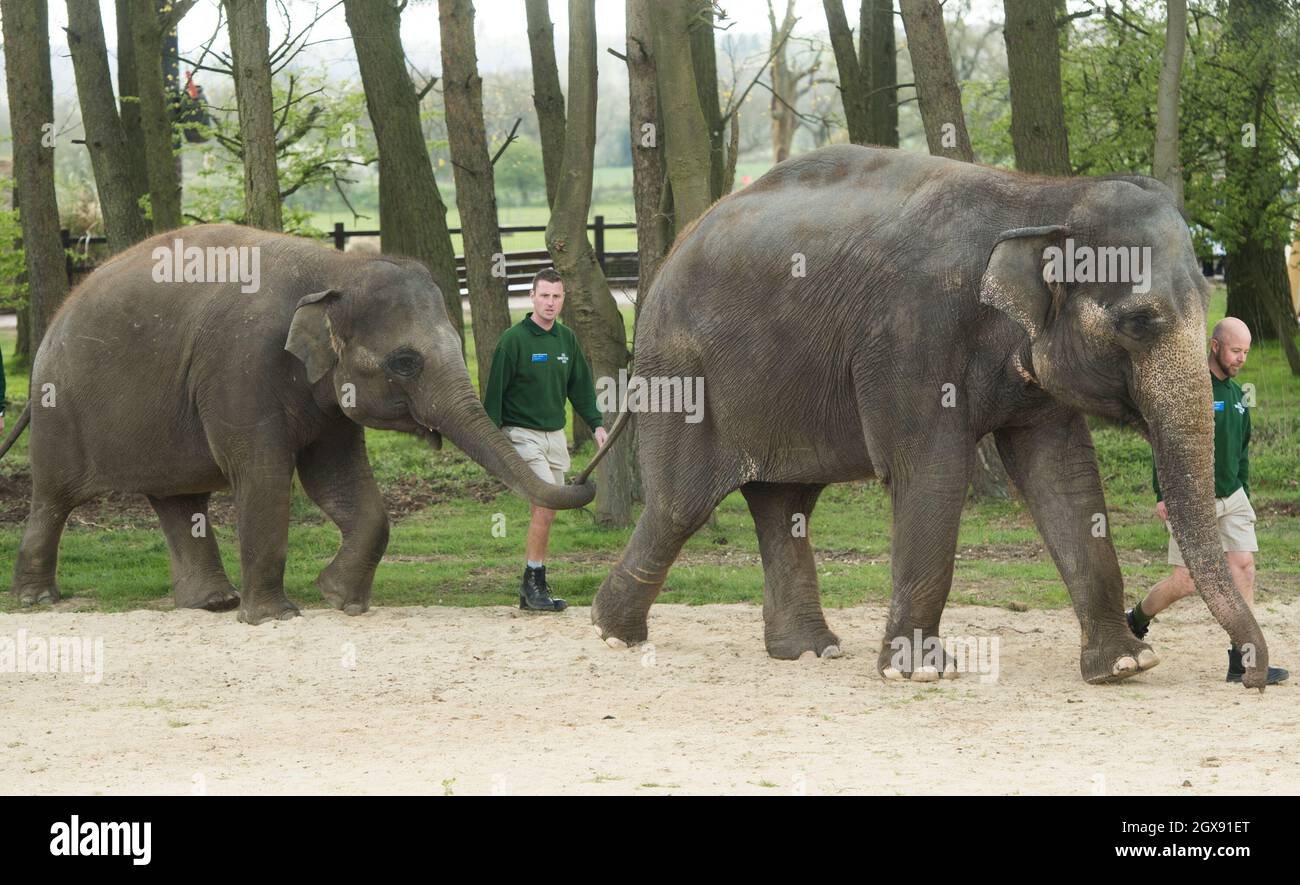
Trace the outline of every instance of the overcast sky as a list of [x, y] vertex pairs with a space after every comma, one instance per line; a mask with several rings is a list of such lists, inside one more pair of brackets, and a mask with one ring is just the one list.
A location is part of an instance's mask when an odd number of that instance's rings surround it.
[[[476, 34], [480, 70], [487, 72], [529, 67], [524, 0], [476, 0]], [[313, 41], [325, 41], [308, 49], [311, 66], [343, 81], [357, 77], [353, 49], [341, 4], [318, 23], [312, 33]], [[440, 73], [437, 7], [435, 0], [412, 0], [402, 16], [402, 36], [408, 59], [423, 73]], [[75, 88], [65, 35], [66, 5], [62, 0], [49, 0], [52, 62], [56, 99], [75, 100]], [[180, 23], [179, 40], [182, 57], [193, 58], [219, 26], [219, 0], [201, 0]], [[736, 33], [767, 34], [767, 0], [721, 0]], [[624, 0], [596, 0], [599, 48], [623, 46]], [[797, 34], [826, 32], [825, 15], [822, 0], [796, 0]], [[562, 78], [567, 51], [567, 2], [552, 0], [551, 5]], [[297, 32], [321, 10], [328, 9], [333, 3], [313, 0], [286, 0]], [[101, 8], [114, 77], [116, 73], [116, 24], [113, 0], [101, 0]], [[973, 17], [983, 20], [1002, 17], [1000, 0], [973, 0]], [[272, 46], [284, 36], [285, 27], [273, 4], [269, 18]], [[220, 51], [229, 51], [223, 27], [213, 45]], [[847, 0], [846, 9], [856, 10], [858, 0]], [[775, 0], [780, 15], [785, 0]]]

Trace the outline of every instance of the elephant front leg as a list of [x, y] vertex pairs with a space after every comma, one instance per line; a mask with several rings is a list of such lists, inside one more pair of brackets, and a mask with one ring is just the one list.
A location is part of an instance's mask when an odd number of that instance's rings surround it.
[[957, 676], [956, 664], [943, 650], [938, 628], [952, 582], [960, 517], [970, 479], [975, 448], [973, 441], [960, 451], [930, 452], [891, 469], [891, 490], [893, 517], [891, 550], [892, 596], [888, 619], [877, 666], [879, 674], [890, 680], [932, 681]]
[[830, 658], [841, 656], [840, 641], [827, 625], [821, 603], [814, 556], [808, 530], [812, 511], [823, 487], [819, 485], [779, 484], [753, 482], [740, 487], [755, 521], [764, 570], [764, 635], [767, 652], [774, 658], [792, 660], [807, 656]]
[[1026, 501], [1037, 526], [1067, 588], [1082, 631], [1080, 664], [1083, 677], [1089, 684], [1120, 680], [1153, 667], [1160, 661], [1149, 645], [1132, 636], [1124, 616], [1122, 577], [1110, 534], [1110, 528], [1092, 440], [1083, 416], [1074, 412], [1066, 412], [1056, 421], [1031, 427], [999, 430], [996, 434], [998, 447], [1008, 472]]
[[342, 546], [330, 564], [319, 574], [316, 583], [325, 598], [333, 607], [350, 615], [360, 614], [368, 610], [375, 571], [386, 549], [389, 535], [389, 523], [383, 498], [371, 471], [365, 449], [363, 428], [349, 421], [328, 432], [298, 456], [298, 472], [305, 491], [339, 528], [342, 536]]
[[242, 573], [242, 596], [238, 617], [240, 621], [254, 625], [271, 620], [287, 620], [300, 615], [299, 609], [286, 597], [283, 584], [286, 558], [293, 460], [277, 458], [259, 461], [255, 457], [237, 468], [231, 479], [236, 502]]

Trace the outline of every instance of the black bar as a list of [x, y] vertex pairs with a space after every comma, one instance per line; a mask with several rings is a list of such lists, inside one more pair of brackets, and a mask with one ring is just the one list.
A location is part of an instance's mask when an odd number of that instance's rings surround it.
[[339, 251], [344, 251], [346, 236], [343, 223], [337, 221], [334, 225], [333, 232], [334, 247]]
[[594, 219], [595, 247], [597, 261], [603, 272], [605, 268], [605, 220], [603, 215], [596, 215]]

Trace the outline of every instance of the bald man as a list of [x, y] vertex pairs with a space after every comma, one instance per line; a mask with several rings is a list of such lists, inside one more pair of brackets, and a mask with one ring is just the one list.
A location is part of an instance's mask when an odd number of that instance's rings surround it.
[[[1214, 401], [1215, 506], [1221, 541], [1234, 582], [1244, 600], [1252, 609], [1255, 572], [1253, 554], [1258, 548], [1254, 530], [1255, 514], [1249, 500], [1249, 474], [1248, 451], [1251, 428], [1249, 411], [1244, 402], [1242, 389], [1234, 380], [1243, 366], [1250, 348], [1251, 336], [1247, 326], [1238, 319], [1228, 316], [1215, 326], [1210, 343], [1208, 361]], [[1195, 586], [1171, 532], [1168, 549], [1168, 563], [1174, 567], [1172, 575], [1157, 583], [1140, 603], [1127, 613], [1130, 629], [1140, 639], [1146, 636], [1152, 618], [1179, 599], [1195, 594]], [[1230, 648], [1227, 682], [1240, 682], [1245, 671], [1240, 650], [1235, 645]], [[1156, 511], [1168, 528], [1168, 515], [1153, 464], [1153, 485], [1157, 499]], [[1267, 684], [1274, 684], [1286, 680], [1290, 674], [1284, 669], [1269, 666]]]

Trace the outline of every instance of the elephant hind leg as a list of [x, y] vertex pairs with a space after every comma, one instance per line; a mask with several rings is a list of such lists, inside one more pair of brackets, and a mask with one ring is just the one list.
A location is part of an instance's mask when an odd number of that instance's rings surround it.
[[824, 485], [752, 482], [740, 487], [754, 518], [764, 569], [764, 635], [767, 652], [774, 658], [792, 660], [808, 655], [828, 658], [840, 656], [840, 640], [828, 627], [821, 604], [815, 561], [807, 529], [812, 511]]
[[172, 583], [176, 608], [194, 608], [217, 612], [232, 610], [240, 605], [240, 596], [231, 583], [222, 565], [208, 511], [210, 494], [199, 494], [162, 497], [149, 496], [149, 500], [158, 516], [169, 546]]
[[389, 524], [384, 500], [371, 471], [365, 448], [363, 428], [348, 421], [328, 432], [298, 455], [297, 463], [299, 477], [307, 494], [339, 528], [342, 535], [342, 546], [332, 561], [317, 577], [316, 583], [326, 600], [335, 608], [351, 615], [361, 614], [368, 610], [375, 571], [384, 554], [389, 536]]
[[34, 489], [30, 510], [16, 560], [12, 592], [22, 605], [57, 602], [61, 595], [56, 582], [59, 543], [68, 517], [76, 502], [59, 497], [47, 495]]
[[644, 641], [648, 635], [647, 615], [651, 606], [663, 587], [668, 571], [686, 541], [707, 522], [714, 509], [727, 493], [721, 492], [689, 502], [668, 502], [663, 494], [650, 496], [623, 555], [602, 584], [592, 604], [591, 620], [597, 633], [610, 647], [623, 647]]

